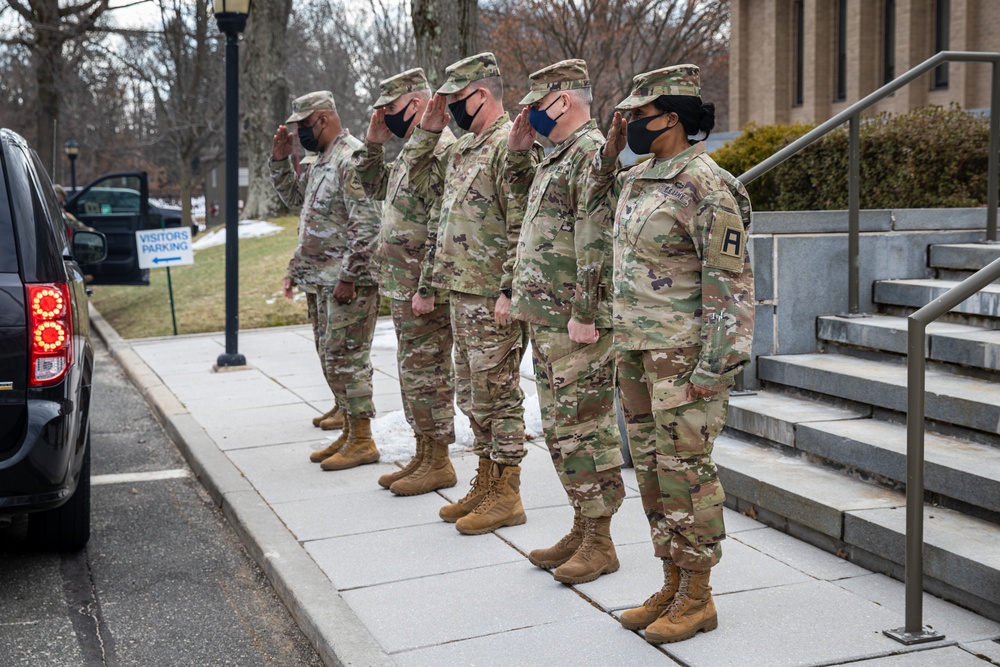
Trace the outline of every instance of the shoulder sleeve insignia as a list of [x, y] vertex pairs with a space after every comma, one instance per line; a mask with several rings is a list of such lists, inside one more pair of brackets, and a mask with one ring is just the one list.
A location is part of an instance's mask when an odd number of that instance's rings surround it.
[[746, 233], [740, 216], [720, 208], [715, 208], [709, 234], [709, 247], [704, 261], [707, 266], [737, 273], [742, 273], [746, 246]]

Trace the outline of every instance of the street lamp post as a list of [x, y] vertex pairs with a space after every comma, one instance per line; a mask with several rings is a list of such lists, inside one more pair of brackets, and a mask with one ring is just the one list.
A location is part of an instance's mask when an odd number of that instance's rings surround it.
[[234, 367], [246, 365], [245, 357], [238, 352], [238, 172], [238, 38], [245, 28], [251, 0], [213, 0], [215, 16], [219, 30], [226, 35], [225, 172], [225, 219], [226, 237], [225, 264], [226, 277], [225, 304], [225, 353], [218, 355], [216, 367]]
[[75, 162], [79, 153], [79, 144], [74, 139], [70, 139], [64, 143], [64, 151], [70, 162], [71, 178], [71, 183], [72, 193], [75, 193], [76, 187]]

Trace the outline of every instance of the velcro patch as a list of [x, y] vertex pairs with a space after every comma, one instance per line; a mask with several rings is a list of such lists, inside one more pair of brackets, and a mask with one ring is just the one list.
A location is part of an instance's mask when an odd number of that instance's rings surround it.
[[717, 207], [714, 212], [714, 217], [709, 234], [709, 246], [705, 261], [707, 266], [737, 273], [741, 273], [743, 269], [743, 260], [746, 248], [746, 231], [743, 226], [742, 219], [736, 214]]

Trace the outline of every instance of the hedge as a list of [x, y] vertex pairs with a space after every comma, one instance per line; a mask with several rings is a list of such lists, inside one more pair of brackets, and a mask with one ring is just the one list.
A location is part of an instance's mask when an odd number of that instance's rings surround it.
[[[969, 114], [954, 106], [947, 109], [931, 105], [900, 115], [883, 114], [863, 119], [860, 130], [860, 151], [861, 207], [867, 209], [973, 207], [985, 205], [989, 138], [989, 119]], [[848, 132], [845, 124], [750, 184], [748, 190], [755, 210], [825, 210], [846, 209], [848, 204]], [[750, 124], [741, 135], [711, 154], [719, 165], [738, 176], [810, 130], [812, 126], [801, 124], [758, 126]]]

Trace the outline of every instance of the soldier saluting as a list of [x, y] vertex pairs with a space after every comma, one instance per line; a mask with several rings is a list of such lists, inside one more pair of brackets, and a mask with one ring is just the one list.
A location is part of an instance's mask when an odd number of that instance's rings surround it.
[[[724, 537], [723, 508], [724, 495], [712, 456], [713, 443], [725, 424], [730, 384], [750, 356], [754, 317], [754, 292], [746, 240], [751, 206], [743, 186], [706, 155], [704, 142], [690, 143], [689, 136], [709, 133], [714, 126], [714, 106], [701, 102], [699, 69], [693, 65], [679, 65], [636, 75], [631, 94], [616, 107], [632, 113], [628, 124], [617, 111], [605, 147], [593, 162], [588, 189], [588, 211], [614, 211], [614, 273], [613, 320], [619, 388], [631, 450], [656, 556], [663, 560], [664, 586], [639, 607], [623, 612], [620, 622], [628, 629], [646, 628], [645, 640], [654, 643], [679, 641], [716, 628], [718, 623], [709, 581], [711, 568], [719, 561]], [[626, 144], [638, 155], [652, 153], [653, 158], [622, 173], [616, 170], [617, 157]]]

